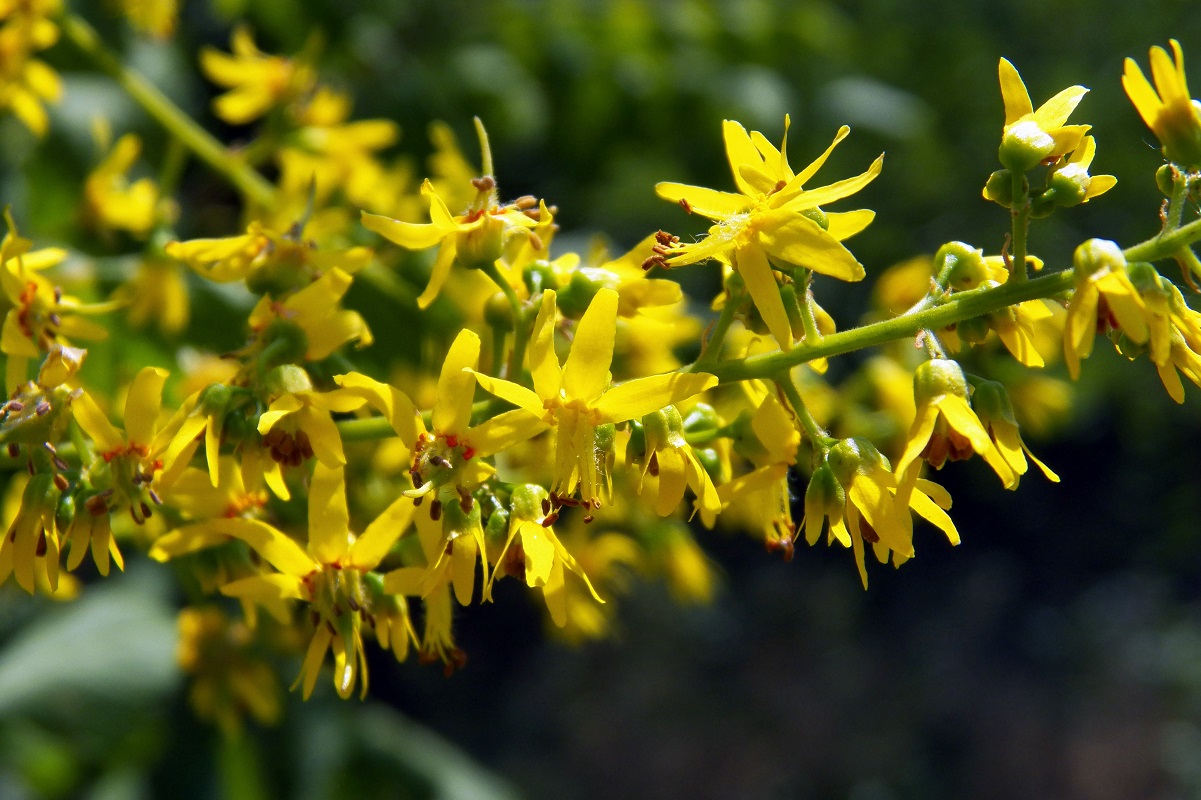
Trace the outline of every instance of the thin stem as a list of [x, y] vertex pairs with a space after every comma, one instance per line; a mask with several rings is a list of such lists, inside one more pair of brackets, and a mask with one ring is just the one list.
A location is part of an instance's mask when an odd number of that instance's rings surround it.
[[520, 315], [522, 305], [521, 301], [512, 287], [500, 272], [495, 262], [489, 262], [480, 269], [487, 276], [496, 284], [504, 294], [510, 305], [513, 311], [515, 321]]
[[111, 52], [105, 47], [95, 30], [83, 19], [68, 12], [61, 17], [60, 25], [64, 35], [102, 71], [111, 77], [154, 119], [206, 164], [229, 181], [248, 199], [261, 206], [272, 206], [276, 191], [267, 180], [230, 153], [219, 141], [202, 128], [142, 75], [128, 68]]
[[1196, 241], [1201, 240], [1201, 218], [1171, 230], [1165, 230], [1158, 235], [1139, 244], [1125, 249], [1124, 253], [1128, 261], [1154, 261], [1174, 257], [1177, 251]]
[[534, 318], [533, 309], [530, 309], [530, 313], [519, 313], [515, 320], [513, 348], [510, 354], [504, 377], [509, 380], [514, 380], [520, 375], [525, 356], [525, 352], [531, 335]]
[[1030, 209], [1029, 190], [1025, 175], [1017, 172], [1012, 172], [1012, 205], [1011, 209], [1012, 255], [1012, 266], [1011, 271], [1013, 282], [1023, 282], [1027, 280], [1026, 251]]
[[799, 392], [789, 371], [775, 377], [774, 382], [784, 394], [792, 408], [805, 433], [814, 447], [824, 453], [829, 449], [829, 436], [816, 422], [808, 410]]
[[802, 322], [805, 333], [803, 342], [807, 344], [816, 344], [821, 341], [822, 335], [817, 327], [814, 309], [814, 301], [811, 290], [812, 277], [813, 273], [809, 270], [803, 270], [804, 276], [802, 294], [798, 304]]
[[722, 383], [751, 379], [769, 379], [794, 366], [820, 358], [829, 357], [910, 337], [925, 328], [937, 329], [1027, 300], [1052, 296], [1072, 289], [1075, 275], [1071, 269], [1026, 281], [954, 294], [940, 305], [911, 312], [895, 318], [828, 335], [817, 345], [799, 344], [789, 351], [777, 351], [706, 365], [705, 371], [717, 376]]
[[693, 372], [710, 372], [707, 365], [717, 362], [720, 357], [721, 349], [726, 335], [747, 297], [747, 293], [744, 285], [738, 281], [738, 289], [728, 293], [726, 301], [698, 359], [689, 370]]
[[1164, 231], [1171, 231], [1179, 228], [1183, 215], [1188, 185], [1188, 174], [1172, 166], [1173, 174], [1173, 182]]

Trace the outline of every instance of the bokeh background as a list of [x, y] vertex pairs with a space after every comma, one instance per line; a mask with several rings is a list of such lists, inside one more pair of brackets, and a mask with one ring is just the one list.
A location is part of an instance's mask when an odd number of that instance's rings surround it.
[[[175, 662], [174, 588], [162, 566], [140, 561], [65, 606], [0, 589], [0, 797], [7, 798], [624, 798], [1096, 798], [1201, 798], [1201, 391], [1189, 385], [1184, 406], [1172, 404], [1145, 359], [1132, 364], [1101, 345], [1086, 366], [1070, 414], [1031, 444], [1063, 479], [1056, 487], [1032, 474], [1011, 494], [975, 461], [943, 470], [964, 544], [953, 550], [927, 531], [916, 559], [898, 571], [876, 569], [866, 594], [845, 552], [817, 547], [784, 564], [748, 538], [711, 532], [701, 539], [722, 572], [722, 587], [710, 606], [679, 608], [661, 586], [635, 584], [619, 606], [614, 639], [573, 648], [546, 636], [537, 608], [512, 587], [457, 620], [469, 665], [448, 679], [437, 668], [373, 660], [371, 699], [341, 703], [322, 690], [306, 705], [290, 694], [284, 722], [229, 743], [190, 715]], [[1201, 17], [1187, 0], [1141, 4], [1111, 0], [861, 0], [849, 2], [742, 0], [497, 0], [491, 1], [186, 0], [176, 43], [138, 41], [99, 4], [77, 4], [123, 56], [227, 141], [237, 138], [207, 111], [213, 94], [191, 61], [200, 43], [226, 48], [232, 19], [247, 18], [264, 50], [286, 53], [319, 46], [322, 76], [354, 95], [356, 116], [394, 118], [405, 132], [399, 149], [424, 158], [429, 121], [445, 120], [469, 147], [473, 114], [487, 122], [505, 195], [536, 194], [560, 206], [561, 242], [580, 244], [599, 232], [626, 246], [659, 227], [689, 235], [700, 228], [652, 193], [658, 179], [729, 187], [719, 122], [730, 117], [777, 140], [788, 112], [794, 164], [822, 151], [842, 123], [853, 129], [822, 175], [848, 176], [885, 150], [885, 174], [858, 197], [879, 216], [853, 247], [870, 274], [955, 238], [997, 251], [1008, 218], [980, 198], [1003, 122], [995, 66], [1002, 55], [1019, 67], [1036, 104], [1073, 82], [1092, 88], [1074, 118], [1094, 124], [1099, 151], [1093, 170], [1119, 177], [1110, 195], [1035, 227], [1031, 247], [1052, 266], [1065, 266], [1076, 243], [1099, 234], [1128, 245], [1155, 234], [1160, 200], [1152, 178], [1160, 153], [1120, 88], [1121, 61], [1176, 36], [1190, 57], [1189, 76], [1201, 88]], [[118, 131], [142, 131], [151, 152], [163, 139], [137, 109], [62, 44], [46, 55], [67, 80], [50, 138], [37, 143], [11, 119], [0, 122], [0, 196], [19, 212], [28, 236], [78, 245], [78, 184], [94, 158], [86, 120], [102, 106]], [[229, 192], [196, 167], [186, 176], [181, 235], [207, 234], [238, 217]], [[866, 308], [867, 288], [820, 285], [821, 297], [838, 319], [852, 321]], [[703, 297], [715, 288], [699, 272], [689, 287]]]

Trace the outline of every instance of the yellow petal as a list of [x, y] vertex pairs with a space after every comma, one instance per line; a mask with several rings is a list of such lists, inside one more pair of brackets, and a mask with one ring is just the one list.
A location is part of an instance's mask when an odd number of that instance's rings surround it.
[[360, 570], [374, 570], [387, 554], [399, 536], [407, 530], [412, 520], [415, 506], [412, 499], [402, 494], [378, 516], [355, 541], [351, 547], [349, 557], [352, 564]]
[[655, 185], [656, 193], [663, 199], [678, 203], [682, 200], [686, 203], [689, 210], [715, 221], [719, 221], [744, 212], [750, 207], [753, 201], [746, 196], [672, 182], [662, 182]]
[[411, 449], [415, 446], [418, 434], [416, 408], [406, 394], [391, 385], [382, 383], [362, 374], [352, 372], [334, 377], [338, 385], [363, 397], [371, 407], [378, 411], [386, 418], [405, 446]]
[[480, 346], [480, 339], [475, 333], [464, 328], [456, 337], [443, 363], [437, 385], [437, 394], [433, 410], [431, 423], [434, 430], [441, 434], [462, 432], [469, 427], [476, 382], [472, 372], [478, 365]]
[[411, 250], [425, 250], [439, 243], [447, 236], [448, 231], [432, 223], [424, 224], [409, 223], [370, 213], [363, 211], [361, 217], [363, 226], [377, 233], [396, 244]]
[[528, 352], [529, 362], [534, 389], [539, 397], [547, 400], [559, 398], [560, 389], [562, 385], [562, 372], [554, 347], [554, 336], [557, 319], [556, 293], [552, 290], [547, 290], [544, 294], [534, 326]]
[[508, 411], [491, 418], [468, 430], [464, 437], [479, 457], [486, 457], [503, 451], [521, 442], [532, 438], [547, 428], [548, 424], [541, 418], [532, 414], [523, 408]]
[[473, 372], [477, 381], [484, 390], [500, 398], [520, 407], [541, 418], [545, 416], [546, 411], [542, 398], [526, 387], [509, 381], [490, 377], [478, 372]]
[[161, 394], [168, 372], [164, 369], [152, 367], [144, 367], [135, 377], [130, 387], [126, 401], [124, 422], [130, 443], [148, 446], [153, 439], [161, 406]]
[[604, 392], [611, 380], [609, 369], [612, 360], [616, 331], [616, 320], [619, 297], [616, 291], [603, 287], [596, 294], [577, 325], [571, 349], [562, 372], [562, 385], [570, 399], [580, 399], [591, 403]]
[[1017, 70], [1008, 60], [1001, 58], [999, 64], [999, 75], [1000, 85], [1005, 111], [1005, 126], [1011, 125], [1026, 115], [1033, 113], [1033, 106], [1026, 88]]
[[613, 386], [604, 393], [594, 408], [605, 422], [619, 422], [640, 417], [687, 399], [716, 385], [717, 377], [704, 373], [666, 373], [637, 379]]
[[349, 546], [349, 516], [346, 501], [344, 472], [342, 468], [329, 468], [319, 462], [315, 465], [310, 488], [308, 511], [308, 550], [316, 560], [325, 565], [346, 560]]
[[71, 408], [75, 419], [84, 431], [93, 441], [101, 453], [107, 453], [124, 447], [125, 439], [121, 432], [111, 424], [107, 417], [96, 404], [89, 394], [86, 392], [72, 401]]
[[[756, 244], [740, 247], [736, 252], [735, 268], [743, 278], [751, 298], [772, 335], [783, 350], [790, 350], [792, 346], [792, 329], [780, 294], [779, 287], [763, 250]], [[810, 223], [816, 228], [816, 224]]]
[[[288, 536], [264, 522], [243, 518], [220, 518], [196, 524], [210, 529], [216, 533], [221, 533], [245, 541], [265, 559], [282, 572], [295, 577], [302, 577], [320, 567], [305, 550]], [[194, 527], [185, 525], [184, 529]]]

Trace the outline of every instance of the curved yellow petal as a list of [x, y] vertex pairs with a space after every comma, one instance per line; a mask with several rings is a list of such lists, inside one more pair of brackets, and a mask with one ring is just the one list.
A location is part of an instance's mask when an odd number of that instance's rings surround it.
[[408, 528], [412, 520], [415, 507], [412, 499], [402, 494], [374, 520], [367, 527], [351, 546], [349, 556], [351, 563], [361, 570], [374, 570], [388, 553], [395, 542]]
[[163, 386], [168, 375], [168, 370], [154, 367], [145, 367], [137, 373], [130, 387], [126, 401], [124, 423], [130, 443], [149, 446], [153, 439], [161, 406], [161, 395]]
[[541, 398], [548, 400], [558, 398], [562, 384], [562, 372], [554, 346], [554, 337], [557, 320], [557, 300], [555, 290], [547, 290], [544, 294], [532, 331], [528, 352], [529, 364], [535, 392]]
[[461, 433], [469, 427], [476, 384], [472, 371], [478, 366], [480, 347], [480, 337], [468, 329], [462, 329], [455, 338], [443, 363], [438, 381], [431, 422], [433, 430], [439, 433]]
[[302, 547], [285, 534], [264, 522], [243, 518], [222, 518], [186, 526], [181, 529], [206, 528], [214, 532], [240, 539], [248, 544], [266, 560], [282, 572], [297, 578], [305, 576], [320, 566]]
[[562, 374], [562, 386], [569, 398], [591, 402], [598, 398], [608, 386], [611, 380], [609, 368], [612, 361], [616, 332], [616, 323], [619, 295], [614, 289], [602, 288], [595, 295], [576, 327], [575, 334]]
[[420, 224], [401, 221], [363, 211], [361, 217], [363, 226], [396, 244], [410, 250], [424, 250], [440, 243], [448, 234], [447, 230], [432, 223]]
[[473, 372], [474, 376], [484, 390], [521, 408], [541, 418], [545, 416], [546, 410], [542, 398], [529, 389], [519, 384], [504, 380], [490, 377], [478, 372]]
[[[736, 252], [735, 267], [743, 279], [753, 302], [771, 333], [783, 351], [791, 350], [793, 341], [791, 325], [781, 297], [779, 287], [763, 250], [756, 244], [740, 247]], [[819, 230], [815, 223], [805, 220]]]
[[640, 417], [687, 399], [717, 385], [717, 377], [706, 373], [667, 373], [632, 380], [612, 387], [602, 395], [599, 401], [593, 406], [604, 422], [619, 422]]
[[315, 465], [309, 491], [308, 514], [308, 549], [312, 557], [323, 564], [330, 564], [344, 561], [348, 555], [349, 545], [349, 516], [346, 499], [344, 470], [340, 468], [330, 468], [319, 462]]
[[687, 204], [687, 209], [691, 212], [697, 213], [714, 221], [719, 221], [746, 211], [753, 204], [753, 200], [744, 195], [718, 191], [706, 188], [671, 182], [662, 182], [655, 185], [656, 193], [663, 199], [678, 203], [682, 201]]
[[1010, 125], [1026, 115], [1033, 113], [1033, 107], [1027, 90], [1016, 68], [1006, 58], [1001, 58], [998, 65], [1000, 87], [1005, 110], [1005, 126]]

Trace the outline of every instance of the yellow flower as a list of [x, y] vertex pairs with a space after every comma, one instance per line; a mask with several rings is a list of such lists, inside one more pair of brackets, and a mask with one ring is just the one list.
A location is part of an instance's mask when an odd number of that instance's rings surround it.
[[42, 104], [47, 101], [57, 102], [61, 95], [61, 79], [45, 62], [32, 57], [34, 53], [49, 48], [58, 40], [59, 30], [51, 18], [61, 12], [61, 0], [28, 0], [20, 3], [7, 3], [0, 13], [3, 25], [0, 29], [0, 108], [10, 108], [26, 127], [38, 137], [44, 136], [48, 127], [48, 118]]
[[252, 630], [243, 623], [232, 620], [217, 607], [188, 607], [180, 611], [178, 619], [179, 642], [177, 648], [177, 660], [182, 670], [192, 677], [187, 699], [198, 717], [215, 722], [226, 736], [235, 736], [241, 731], [243, 718], [247, 713], [262, 725], [272, 725], [279, 719], [281, 708], [276, 672], [262, 654], [256, 652]]
[[120, 0], [122, 11], [133, 26], [140, 32], [158, 39], [169, 39], [175, 32], [179, 10], [179, 0]]
[[639, 494], [647, 472], [658, 478], [658, 491], [654, 510], [661, 516], [668, 516], [676, 510], [684, 496], [686, 488], [690, 488], [696, 496], [696, 505], [709, 518], [720, 512], [721, 501], [710, 477], [685, 438], [683, 419], [674, 405], [643, 417], [641, 429], [645, 445], [638, 486]]
[[1135, 343], [1142, 344], [1150, 337], [1149, 317], [1146, 305], [1127, 274], [1125, 256], [1115, 242], [1093, 239], [1079, 246], [1074, 254], [1075, 290], [1067, 305], [1063, 341], [1065, 361], [1072, 379], [1079, 377], [1080, 361], [1091, 353], [1097, 332], [1121, 331]]
[[409, 470], [415, 489], [409, 494], [421, 497], [430, 494], [437, 504], [456, 502], [470, 498], [470, 492], [493, 473], [484, 459], [538, 434], [548, 426], [541, 416], [519, 408], [498, 414], [474, 426], [470, 425], [476, 380], [472, 373], [478, 366], [481, 342], [474, 332], [464, 329], [456, 337], [443, 363], [438, 381], [429, 430], [411, 400], [401, 391], [357, 373], [335, 376], [343, 391], [363, 398], [386, 417], [412, 456]]
[[101, 574], [108, 575], [110, 555], [123, 570], [123, 559], [111, 534], [110, 513], [119, 508], [126, 508], [136, 523], [141, 524], [152, 515], [152, 508], [162, 503], [155, 484], [160, 472], [172, 465], [164, 462], [163, 457], [179, 422], [177, 418], [160, 427], [161, 395], [168, 372], [160, 368], [146, 367], [138, 372], [129, 388], [124, 409], [124, 431], [115, 427], [88, 392], [81, 394], [72, 405], [75, 420], [97, 448], [96, 458], [86, 467], [81, 482], [84, 487], [68, 537], [70, 552], [67, 568], [73, 571], [82, 561], [90, 541], [93, 558]]
[[1084, 136], [1078, 146], [1069, 154], [1063, 157], [1052, 167], [1047, 179], [1048, 189], [1037, 199], [1043, 202], [1052, 202], [1059, 207], [1068, 207], [1087, 202], [1093, 198], [1105, 193], [1116, 185], [1117, 179], [1111, 175], [1090, 175], [1088, 171], [1095, 156], [1096, 146], [1093, 136]]
[[159, 190], [151, 178], [142, 178], [130, 184], [127, 174], [139, 157], [141, 146], [140, 138], [133, 134], [126, 134], [119, 139], [101, 162], [89, 175], [84, 185], [85, 213], [93, 225], [101, 230], [124, 230], [139, 238], [146, 238], [158, 220]]
[[567, 600], [565, 568], [582, 578], [593, 598], [599, 603], [604, 602], [596, 592], [587, 576], [573, 557], [556, 536], [547, 511], [552, 505], [544, 487], [526, 484], [516, 488], [512, 495], [512, 506], [507, 539], [497, 559], [497, 567], [485, 589], [485, 599], [491, 601], [491, 588], [497, 577], [506, 574], [518, 574], [518, 568], [524, 571], [524, 578], [529, 588], [541, 588], [552, 621], [561, 628], [567, 624]]
[[553, 345], [557, 325], [556, 294], [551, 290], [545, 291], [530, 341], [529, 359], [534, 391], [513, 382], [474, 373], [483, 389], [528, 411], [554, 428], [555, 444], [552, 496], [557, 502], [579, 492], [581, 504], [596, 505], [611, 493], [608, 474], [599, 463], [602, 447], [600, 427], [640, 417], [686, 399], [716, 385], [716, 377], [703, 373], [674, 373], [644, 377], [611, 387], [610, 365], [612, 361], [619, 296], [613, 289], [600, 289], [576, 326], [569, 356], [561, 367]]
[[999, 62], [999, 80], [1005, 111], [1005, 118], [998, 158], [1005, 167], [1016, 173], [1023, 173], [1048, 160], [1052, 160], [1076, 150], [1090, 125], [1065, 125], [1067, 119], [1089, 89], [1076, 85], [1063, 90], [1035, 110], [1025, 86], [1015, 67], [1003, 57]]
[[1002, 384], [994, 381], [981, 380], [975, 385], [972, 398], [973, 407], [1001, 456], [1014, 472], [1015, 482], [1028, 471], [1027, 455], [1050, 481], [1058, 483], [1060, 478], [1034, 455], [1022, 440], [1009, 396]]
[[180, 334], [188, 325], [191, 311], [185, 271], [179, 264], [164, 258], [147, 257], [140, 261], [133, 276], [113, 296], [114, 301], [127, 304], [127, 320], [133, 326], [138, 327], [153, 323], [161, 333], [173, 336]]
[[310, 66], [283, 57], [267, 55], [258, 49], [248, 28], [240, 24], [234, 30], [231, 37], [232, 54], [227, 54], [210, 47], [202, 48], [200, 55], [201, 67], [211, 81], [231, 90], [213, 100], [214, 113], [224, 121], [237, 125], [249, 123], [262, 116], [270, 110], [310, 91], [315, 83], [315, 76]]
[[1011, 468], [994, 445], [987, 431], [968, 402], [969, 392], [967, 381], [958, 363], [945, 359], [933, 359], [920, 365], [914, 374], [914, 394], [917, 407], [917, 415], [910, 429], [904, 451], [896, 465], [896, 474], [902, 484], [912, 485], [919, 471], [918, 458], [926, 461], [937, 470], [948, 460], [963, 460], [977, 453], [992, 467], [1007, 488], [1015, 488], [1017, 479]]
[[304, 229], [299, 223], [284, 233], [256, 221], [250, 223], [245, 234], [229, 237], [196, 239], [183, 242], [169, 242], [164, 249], [167, 254], [183, 262], [203, 277], [221, 283], [241, 280], [264, 281], [288, 290], [305, 285], [333, 269], [339, 269], [348, 274], [356, 273], [368, 265], [374, 255], [368, 247], [355, 247], [347, 249], [318, 247], [316, 243], [303, 237]]
[[[797, 527], [791, 515], [792, 502], [788, 484], [789, 469], [796, 459], [801, 436], [788, 410], [772, 395], [766, 395], [750, 420], [750, 427], [757, 441], [748, 448], [756, 450], [755, 469], [721, 485], [716, 491], [724, 521], [727, 512], [739, 518], [743, 524], [761, 534], [768, 549], [781, 552], [786, 560], [791, 560]], [[700, 504], [703, 499], [698, 497], [697, 502], [703, 524], [710, 528], [715, 522], [715, 510]]]
[[19, 586], [32, 595], [35, 590], [35, 583], [41, 583], [53, 593], [59, 588], [59, 573], [60, 533], [56, 519], [61, 492], [53, 475], [43, 473], [31, 476], [25, 486], [19, 510], [0, 542], [0, 585], [13, 574]]
[[804, 268], [851, 282], [864, 278], [864, 268], [840, 242], [870, 223], [871, 212], [852, 212], [838, 217], [824, 213], [819, 207], [854, 194], [871, 182], [882, 169], [882, 155], [862, 175], [817, 189], [803, 190], [803, 185], [817, 171], [846, 132], [844, 128], [827, 151], [800, 173], [793, 174], [783, 155], [756, 133], [753, 140], [737, 122], [725, 121], [724, 130], [726, 148], [739, 194], [674, 183], [656, 184], [657, 194], [715, 222], [706, 238], [694, 244], [679, 244], [674, 238], [662, 244], [663, 267], [677, 267], [715, 258], [732, 265], [744, 279], [751, 298], [768, 328], [783, 350], [792, 348], [791, 325], [772, 270]]
[[250, 355], [293, 333], [302, 334], [303, 350], [295, 355], [309, 361], [317, 361], [325, 358], [347, 342], [355, 341], [360, 348], [368, 346], [374, 341], [370, 331], [359, 312], [341, 308], [340, 301], [352, 284], [352, 276], [335, 267], [304, 288], [290, 295], [284, 301], [277, 301], [267, 294], [262, 297], [250, 314], [249, 325], [257, 340], [243, 354]]
[[1163, 48], [1157, 46], [1150, 49], [1151, 70], [1155, 85], [1153, 89], [1136, 62], [1130, 58], [1125, 58], [1122, 84], [1135, 108], [1160, 141], [1166, 158], [1191, 170], [1201, 168], [1201, 104], [1190, 97], [1185, 76], [1182, 50], [1178, 41], [1173, 38], [1170, 42], [1174, 56], [1174, 62]]
[[[501, 206], [497, 199], [494, 179], [486, 177], [478, 180], [477, 199], [464, 214], [454, 216], [428, 179], [422, 183], [421, 192], [429, 201], [431, 222], [423, 224], [411, 223], [363, 212], [362, 221], [364, 227], [409, 250], [423, 250], [438, 245], [439, 251], [431, 271], [429, 283], [416, 302], [423, 310], [433, 302], [449, 275], [452, 265], [457, 262], [466, 267], [479, 267], [491, 264], [501, 257], [506, 242], [511, 236], [531, 231], [539, 222], [527, 214], [535, 204], [532, 197]], [[550, 211], [542, 203], [539, 216], [544, 220], [550, 217]]]
[[162, 562], [177, 554], [221, 543], [232, 537], [243, 540], [279, 572], [241, 579], [222, 587], [223, 595], [256, 600], [283, 623], [290, 623], [285, 601], [299, 600], [309, 605], [315, 629], [297, 681], [306, 700], [313, 691], [326, 651], [333, 649], [335, 664], [334, 685], [341, 698], [349, 697], [361, 671], [363, 697], [367, 690], [366, 658], [362, 638], [363, 622], [372, 623], [372, 613], [384, 590], [373, 572], [411, 521], [414, 501], [401, 495], [357, 536], [351, 530], [342, 468], [331, 469], [318, 462], [313, 472], [308, 505], [308, 540], [305, 549], [283, 532], [262, 521], [242, 518], [215, 519], [183, 526], [159, 540], [149, 554]]
[[0, 286], [13, 307], [7, 312], [0, 335], [0, 351], [7, 355], [6, 374], [7, 390], [10, 394], [27, 379], [28, 361], [49, 351], [55, 343], [69, 345], [72, 338], [103, 339], [108, 335], [105, 328], [80, 316], [108, 312], [116, 306], [112, 303], [84, 304], [72, 297], [64, 295], [61, 289], [40, 273], [66, 259], [66, 252], [58, 248], [48, 248], [31, 252], [32, 242], [18, 236], [11, 215], [5, 212], [8, 231], [0, 245]]

